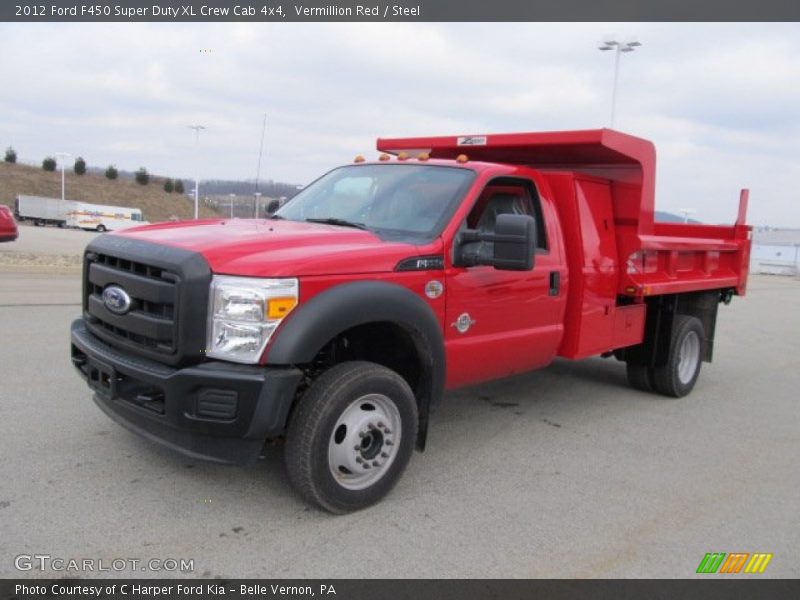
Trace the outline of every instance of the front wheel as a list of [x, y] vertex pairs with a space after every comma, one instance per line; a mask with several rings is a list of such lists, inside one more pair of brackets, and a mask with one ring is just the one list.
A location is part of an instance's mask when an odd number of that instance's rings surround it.
[[285, 449], [285, 465], [292, 484], [306, 499], [333, 513], [346, 513], [367, 507], [377, 502], [389, 492], [402, 474], [412, 454], [417, 434], [418, 416], [415, 397], [407, 382], [395, 372], [385, 367], [370, 362], [352, 361], [334, 366], [317, 378], [299, 401], [290, 420]]
[[96, 230], [97, 232], [102, 233], [106, 232], [107, 230], [107, 229], [104, 225], [100, 224], [101, 225], [97, 225]]

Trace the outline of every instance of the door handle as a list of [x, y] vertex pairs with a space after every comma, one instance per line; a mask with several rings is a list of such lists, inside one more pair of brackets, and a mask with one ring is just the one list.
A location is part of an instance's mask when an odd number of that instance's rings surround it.
[[558, 296], [560, 292], [560, 271], [550, 271], [549, 282], [550, 285], [549, 290], [549, 296]]

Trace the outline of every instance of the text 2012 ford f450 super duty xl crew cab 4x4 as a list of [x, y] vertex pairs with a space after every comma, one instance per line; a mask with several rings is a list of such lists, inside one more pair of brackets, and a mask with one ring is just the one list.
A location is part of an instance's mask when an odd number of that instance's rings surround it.
[[234, 464], [257, 459], [266, 440], [285, 438], [285, 461], [289, 477], [304, 497], [333, 512], [345, 512], [368, 506], [385, 495], [403, 472], [414, 448], [424, 449], [429, 412], [446, 390], [544, 367], [558, 356], [573, 359], [612, 354], [626, 363], [631, 385], [676, 398], [691, 392], [703, 362], [712, 358], [718, 304], [745, 292], [751, 231], [745, 223], [747, 193], [743, 190], [737, 221], [731, 226], [654, 223], [655, 150], [651, 142], [606, 129], [581, 131], [378, 140], [379, 160], [338, 167], [310, 185], [267, 220], [215, 220], [154, 225], [96, 238], [85, 250], [82, 317], [71, 325], [71, 360], [93, 390], [96, 403], [112, 418], [131, 429], [190, 456]]

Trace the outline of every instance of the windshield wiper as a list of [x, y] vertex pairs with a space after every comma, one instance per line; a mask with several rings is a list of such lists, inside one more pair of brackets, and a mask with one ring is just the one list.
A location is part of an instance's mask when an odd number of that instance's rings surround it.
[[348, 221], [349, 220], [332, 217], [326, 218], [306, 218], [305, 221], [308, 222], [326, 224], [357, 228], [357, 229], [366, 230], [369, 228], [364, 223]]

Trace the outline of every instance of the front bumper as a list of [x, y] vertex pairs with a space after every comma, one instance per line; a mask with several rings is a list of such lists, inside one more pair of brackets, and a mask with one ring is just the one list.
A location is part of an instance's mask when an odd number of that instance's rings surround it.
[[94, 400], [107, 415], [130, 430], [188, 456], [223, 463], [241, 464], [251, 462], [258, 458], [265, 439], [284, 433], [289, 411], [302, 375], [298, 369], [240, 365], [218, 361], [208, 361], [189, 367], [177, 369], [115, 349], [88, 332], [82, 319], [78, 319], [71, 325], [71, 354], [73, 363], [94, 393]]

